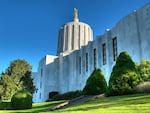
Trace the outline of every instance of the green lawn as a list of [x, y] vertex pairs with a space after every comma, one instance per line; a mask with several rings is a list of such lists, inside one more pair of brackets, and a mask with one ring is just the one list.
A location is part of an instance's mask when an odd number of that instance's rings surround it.
[[[109, 97], [96, 99], [96, 100], [89, 101], [83, 104], [78, 105], [74, 106], [64, 109], [51, 112], [47, 112], [50, 113], [85, 113], [150, 113], [150, 93], [148, 94], [138, 94], [134, 95], [120, 96]], [[28, 112], [32, 112], [38, 113], [43, 109], [45, 109], [52, 106], [57, 105], [57, 104], [63, 102], [61, 101], [56, 101], [54, 102], [48, 102], [33, 104], [33, 108], [28, 110], [16, 110], [18, 111], [10, 110], [0, 110], [0, 113], [8, 113], [15, 112], [13, 113]]]
[[65, 109], [54, 112], [53, 113], [85, 113], [150, 113], [150, 94], [135, 94], [137, 95], [120, 96], [110, 97], [104, 98], [93, 100], [77, 106], [75, 106]]
[[37, 103], [33, 104], [33, 105], [32, 109], [20, 110], [0, 110], [0, 113], [24, 113], [22, 112], [27, 113], [39, 113], [41, 110], [46, 109], [53, 106], [57, 105], [65, 101], [54, 101], [52, 102], [47, 102]]

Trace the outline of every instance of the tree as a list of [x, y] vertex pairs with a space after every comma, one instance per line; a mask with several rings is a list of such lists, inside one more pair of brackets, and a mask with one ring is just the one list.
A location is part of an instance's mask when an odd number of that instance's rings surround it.
[[2, 100], [10, 100], [12, 96], [16, 91], [21, 89], [21, 86], [16, 84], [11, 76], [10, 76], [6, 74], [4, 75], [2, 75], [2, 81], [3, 89], [2, 96]]
[[0, 78], [0, 100], [1, 100], [3, 93], [3, 87], [1, 77]]
[[3, 87], [0, 83], [0, 101], [2, 99], [3, 91]]
[[14, 77], [15, 79], [15, 76], [18, 80], [19, 79], [23, 76], [24, 76], [27, 71], [31, 71], [32, 68], [33, 67], [24, 60], [18, 59], [16, 60], [14, 60], [14, 61], [10, 63], [10, 65], [6, 71], [7, 74], [9, 75], [13, 75]]
[[23, 81], [23, 89], [28, 91], [32, 94], [37, 90], [35, 86], [33, 84], [33, 77], [32, 79], [31, 74], [32, 76], [31, 71], [27, 71], [23, 77], [22, 76], [21, 81]]
[[133, 88], [138, 84], [141, 82], [141, 78], [137, 72], [135, 65], [135, 64], [132, 60], [128, 53], [126, 52], [122, 52], [117, 59], [116, 63], [113, 68], [110, 78], [109, 83], [109, 95], [119, 95], [128, 94], [133, 92]]
[[83, 93], [87, 95], [94, 95], [98, 94], [105, 93], [107, 88], [107, 84], [105, 80], [104, 75], [100, 69], [95, 69], [92, 73], [90, 77], [88, 78], [85, 86], [83, 90]]
[[137, 69], [140, 75], [144, 82], [145, 81], [150, 81], [150, 60], [146, 60], [142, 59], [141, 62], [141, 64], [137, 64]]
[[36, 88], [33, 83], [33, 79], [31, 77], [31, 69], [32, 69], [31, 65], [26, 62], [25, 60], [17, 59], [19, 60], [14, 60], [14, 61], [10, 63], [10, 65], [7, 69], [5, 73], [2, 74], [2, 82], [4, 91], [3, 92], [4, 95], [2, 96], [9, 100], [10, 98], [11, 100], [12, 95], [19, 90], [21, 90], [25, 89], [29, 91], [29, 92], [33, 94], [35, 92]]

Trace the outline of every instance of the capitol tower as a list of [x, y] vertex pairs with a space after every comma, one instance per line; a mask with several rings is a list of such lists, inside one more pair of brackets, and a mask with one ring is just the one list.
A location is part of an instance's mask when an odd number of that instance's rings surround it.
[[66, 53], [64, 54], [68, 54], [73, 51], [76, 50], [80, 49], [81, 47], [88, 44], [88, 42], [93, 40], [93, 35], [91, 27], [87, 24], [82, 22], [79, 22], [78, 15], [78, 11], [75, 7], [74, 9], [74, 20], [71, 22], [69, 22], [65, 24], [60, 28], [58, 38], [58, 44], [57, 55], [60, 55]]

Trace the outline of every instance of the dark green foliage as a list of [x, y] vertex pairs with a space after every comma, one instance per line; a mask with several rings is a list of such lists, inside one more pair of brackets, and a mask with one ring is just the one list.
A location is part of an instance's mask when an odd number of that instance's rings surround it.
[[2, 99], [3, 91], [3, 86], [1, 78], [0, 79], [0, 101]]
[[98, 94], [105, 93], [107, 89], [107, 84], [105, 80], [104, 75], [100, 69], [95, 69], [92, 73], [90, 77], [88, 78], [85, 86], [83, 90], [83, 93], [86, 95], [94, 95]]
[[28, 109], [32, 108], [32, 94], [27, 91], [23, 90], [21, 91], [19, 91], [14, 94], [11, 100], [12, 106], [14, 109]]
[[59, 92], [55, 91], [49, 93], [49, 98], [53, 98], [55, 95], [59, 94]]
[[31, 71], [32, 68], [33, 67], [24, 60], [18, 59], [16, 60], [15, 60], [11, 62], [9, 67], [8, 68], [6, 72], [8, 75], [18, 75], [17, 78], [21, 78], [24, 74], [25, 76], [25, 74], [27, 71]]
[[32, 76], [31, 71], [27, 71], [23, 77], [22, 76], [21, 81], [23, 81], [23, 89], [28, 91], [32, 94], [36, 91], [36, 87], [34, 86], [32, 77], [30, 76]]
[[2, 86], [2, 90], [3, 88], [2, 93], [2, 100], [10, 100], [10, 99], [12, 96], [16, 91], [21, 89], [20, 86], [20, 85], [15, 84], [15, 83], [12, 77], [8, 75], [3, 75], [2, 78], [3, 85]]
[[71, 91], [73, 92], [69, 92], [62, 94], [57, 94], [53, 96], [50, 100], [71, 100], [71, 99], [81, 96], [82, 94], [83, 96], [82, 91]]
[[2, 78], [0, 82], [2, 86], [3, 92], [1, 93], [0, 94], [2, 98], [2, 100], [10, 100], [13, 94], [18, 91], [24, 89], [24, 90], [28, 90], [29, 92], [33, 94], [34, 93], [36, 89], [33, 83], [33, 79], [31, 77], [31, 71], [32, 67], [24, 60], [17, 59], [19, 60], [14, 60], [14, 61], [10, 63], [10, 65], [6, 71], [5, 73], [2, 73], [2, 77], [0, 78]]
[[117, 59], [116, 63], [113, 68], [110, 78], [109, 83], [109, 95], [119, 95], [128, 94], [133, 92], [133, 88], [142, 81], [141, 80], [141, 79], [138, 73], [137, 72], [135, 65], [135, 64], [132, 60], [128, 53], [126, 52], [122, 52]]
[[141, 64], [137, 65], [137, 69], [140, 75], [144, 82], [145, 81], [150, 81], [150, 60], [146, 60], [142, 59]]
[[13, 109], [11, 105], [11, 102], [0, 102], [0, 110], [12, 110]]

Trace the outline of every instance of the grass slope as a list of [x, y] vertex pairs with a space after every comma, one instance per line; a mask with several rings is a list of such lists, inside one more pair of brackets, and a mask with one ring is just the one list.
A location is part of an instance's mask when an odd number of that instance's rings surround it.
[[24, 113], [22, 112], [27, 113], [38, 113], [42, 110], [55, 106], [65, 101], [54, 101], [52, 102], [47, 102], [37, 103], [33, 104], [32, 109], [18, 110], [0, 110], [0, 113]]
[[[70, 107], [65, 109], [48, 112], [49, 113], [150, 113], [150, 93], [148, 94], [137, 94], [133, 95], [119, 96], [109, 97], [96, 99], [96, 100], [89, 101], [83, 104], [78, 105]], [[0, 110], [0, 113], [17, 113], [26, 112], [38, 113], [42, 110], [56, 105], [60, 103], [62, 103], [62, 101], [56, 101], [52, 102], [48, 102], [33, 104], [33, 108], [32, 109], [24, 110]]]
[[80, 105], [71, 107], [66, 109], [61, 110], [53, 112], [54, 113], [86, 113], [150, 113], [150, 94], [137, 94], [135, 95], [118, 96], [104, 98], [100, 98], [95, 100], [90, 101]]

